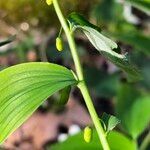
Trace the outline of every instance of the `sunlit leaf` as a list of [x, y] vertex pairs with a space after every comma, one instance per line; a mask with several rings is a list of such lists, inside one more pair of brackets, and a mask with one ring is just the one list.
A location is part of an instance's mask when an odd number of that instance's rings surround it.
[[37, 63], [30, 63], [20, 64], [6, 69], [0, 72], [0, 143], [1, 143], [17, 128], [40, 106], [44, 100], [45, 100], [54, 93], [70, 85], [76, 84], [77, 82], [74, 77], [74, 76], [71, 71], [64, 67], [55, 64], [45, 63], [41, 63], [35, 62]]
[[[83, 150], [102, 150], [102, 147], [100, 143], [99, 139], [95, 130], [94, 129], [93, 134], [92, 141], [90, 143], [86, 143], [83, 138], [83, 134], [82, 132], [74, 136], [69, 137], [66, 141], [62, 143], [58, 143], [54, 145], [49, 148], [46, 149], [51, 150]], [[126, 137], [122, 134], [118, 132], [114, 131], [112, 131], [108, 136], [108, 140], [111, 150], [120, 150], [121, 147], [121, 150], [136, 150], [136, 144], [132, 141]]]
[[87, 21], [84, 17], [79, 14], [75, 13], [73, 13], [69, 15], [68, 20], [70, 23], [72, 27], [72, 30], [74, 30], [77, 28], [81, 29], [85, 34], [94, 47], [106, 58], [119, 67], [128, 73], [130, 81], [131, 80], [136, 80], [140, 78], [140, 76], [139, 72], [135, 67], [131, 65], [128, 59], [127, 55], [123, 55], [116, 52], [120, 51], [118, 45], [113, 41], [102, 34], [100, 33], [100, 29], [94, 25], [93, 25]]

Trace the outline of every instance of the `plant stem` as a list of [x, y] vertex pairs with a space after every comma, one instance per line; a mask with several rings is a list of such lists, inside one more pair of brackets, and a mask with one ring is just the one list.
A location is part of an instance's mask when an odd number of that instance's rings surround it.
[[147, 147], [149, 143], [150, 145], [150, 130], [149, 132], [144, 139], [139, 149], [140, 150], [146, 150]]
[[80, 80], [83, 80], [83, 75], [81, 66], [77, 51], [76, 52], [76, 47], [71, 31], [70, 33], [70, 29], [69, 29], [65, 19], [61, 11], [57, 0], [53, 0], [54, 7], [57, 15], [59, 19], [63, 29], [64, 30], [67, 37], [68, 41], [70, 47], [74, 62], [76, 69], [77, 74]]
[[100, 122], [100, 120], [95, 110], [94, 106], [92, 102], [92, 100], [87, 87], [84, 81], [82, 82], [80, 82], [79, 87], [83, 96], [88, 109], [94, 124], [96, 129], [101, 143], [104, 150], [110, 150], [105, 134], [105, 133]]
[[53, 0], [53, 4], [57, 15], [59, 19], [63, 29], [64, 29], [65, 34], [66, 34], [69, 45], [71, 51], [75, 66], [77, 75], [80, 82], [78, 86], [83, 96], [88, 109], [94, 124], [96, 129], [101, 143], [104, 150], [110, 150], [105, 134], [104, 130], [103, 129], [98, 116], [96, 112], [91, 98], [85, 82], [84, 79], [83, 73], [79, 57], [77, 51], [75, 43], [72, 32], [70, 30], [63, 15], [61, 11], [57, 0]]

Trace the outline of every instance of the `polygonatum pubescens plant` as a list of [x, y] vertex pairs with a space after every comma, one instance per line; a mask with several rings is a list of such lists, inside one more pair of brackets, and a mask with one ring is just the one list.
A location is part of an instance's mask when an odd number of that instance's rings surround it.
[[[98, 50], [100, 54], [120, 68], [126, 72], [129, 80], [136, 80], [140, 78], [140, 75], [138, 71], [135, 67], [131, 65], [127, 55], [120, 54], [120, 49], [118, 45], [113, 41], [104, 35], [102, 33], [101, 29], [95, 25], [86, 20], [83, 16], [75, 12], [71, 13], [68, 17], [64, 18], [58, 3], [58, 0], [46, 0], [47, 4], [49, 5], [53, 4], [55, 10], [62, 27], [62, 31], [64, 31], [66, 35], [75, 66], [75, 72], [62, 66], [55, 64], [43, 62], [36, 62], [19, 64], [5, 69], [0, 72], [0, 143], [4, 142], [5, 139], [23, 123], [26, 119], [30, 117], [33, 112], [50, 96], [56, 92], [61, 90], [61, 97], [60, 101], [61, 105], [66, 104], [70, 93], [71, 86], [77, 86], [80, 90], [83, 96], [88, 109], [99, 137], [99, 139], [104, 150], [110, 150], [110, 146], [107, 141], [106, 134], [116, 126], [119, 122], [119, 120], [113, 116], [106, 115], [104, 118], [107, 118], [107, 123], [102, 118], [102, 122], [97, 114], [93, 105], [92, 100], [87, 87], [83, 73], [82, 67], [74, 39], [74, 34], [77, 29], [84, 33], [94, 47]], [[56, 40], [56, 46], [59, 51], [63, 50], [62, 41], [60, 36]], [[85, 137], [86, 141], [90, 142], [91, 137], [90, 133], [92, 132], [90, 128], [86, 128], [86, 133], [88, 137]], [[6, 43], [10, 42], [10, 40], [0, 43], [0, 46]]]

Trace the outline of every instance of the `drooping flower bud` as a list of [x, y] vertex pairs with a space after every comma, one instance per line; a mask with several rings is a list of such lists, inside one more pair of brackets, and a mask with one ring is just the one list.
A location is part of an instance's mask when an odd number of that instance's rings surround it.
[[46, 0], [47, 5], [51, 5], [53, 1], [54, 0]]
[[84, 133], [84, 138], [85, 142], [89, 143], [90, 141], [91, 143], [92, 135], [92, 130], [88, 125], [86, 128], [85, 126]]
[[56, 40], [56, 47], [58, 51], [62, 51], [63, 49], [63, 43], [61, 38], [59, 37], [57, 37]]

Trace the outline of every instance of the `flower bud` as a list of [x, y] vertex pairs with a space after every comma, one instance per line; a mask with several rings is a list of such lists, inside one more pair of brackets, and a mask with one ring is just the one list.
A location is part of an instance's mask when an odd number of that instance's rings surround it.
[[85, 142], [89, 143], [91, 141], [92, 137], [92, 129], [91, 128], [87, 126], [86, 128], [85, 126], [84, 133], [84, 138]]
[[52, 4], [52, 0], [46, 0], [47, 5], [51, 5]]
[[56, 47], [58, 51], [62, 51], [63, 49], [63, 43], [61, 38], [59, 37], [57, 37], [56, 40]]

